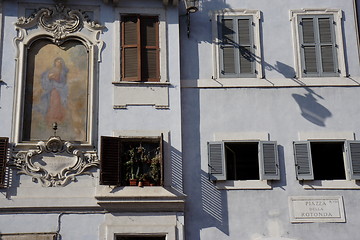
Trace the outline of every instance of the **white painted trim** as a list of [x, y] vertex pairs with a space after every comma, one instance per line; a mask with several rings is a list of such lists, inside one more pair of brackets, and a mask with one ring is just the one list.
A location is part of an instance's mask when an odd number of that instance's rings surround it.
[[299, 141], [318, 140], [322, 140], [326, 141], [327, 140], [337, 140], [341, 141], [350, 140], [355, 140], [355, 136], [354, 132], [328, 132], [319, 132], [316, 131], [312, 132], [298, 132], [298, 139]]
[[271, 79], [265, 78], [261, 79], [257, 78], [229, 78], [207, 79], [181, 79], [181, 88], [215, 88], [248, 87], [293, 87], [316, 86], [360, 86], [360, 77], [319, 77], [317, 78], [304, 78], [300, 79], [292, 78], [281, 78]]
[[249, 141], [254, 140], [261, 141], [259, 140], [265, 141], [269, 141], [270, 139], [269, 133], [265, 132], [215, 132], [213, 136], [213, 141], [240, 141], [249, 140]]
[[[164, 8], [116, 8], [115, 13], [116, 13], [115, 24], [114, 44], [113, 47], [114, 50], [113, 55], [114, 60], [113, 62], [115, 71], [114, 76], [115, 81], [121, 82], [121, 69], [120, 65], [121, 61], [121, 15], [126, 14], [139, 14], [144, 15], [159, 16], [159, 39], [160, 57], [159, 62], [160, 60], [160, 82], [168, 82], [168, 75], [167, 52], [167, 41], [166, 18], [166, 12]], [[145, 81], [143, 84], [147, 84]]]
[[359, 181], [351, 180], [313, 180], [311, 181], [303, 181], [302, 184], [303, 188], [306, 189], [360, 189], [360, 183]]
[[271, 187], [270, 181], [264, 180], [238, 180], [232, 181], [228, 180], [226, 181], [216, 181], [216, 187], [219, 189], [231, 190], [242, 189], [272, 189], [272, 185]]
[[[294, 46], [294, 56], [295, 68], [296, 76], [301, 79], [305, 78], [301, 70], [301, 54], [300, 45], [299, 41], [300, 37], [298, 26], [298, 21], [300, 16], [309, 15], [333, 15], [334, 19], [337, 23], [335, 27], [335, 34], [336, 38], [335, 43], [338, 46], [337, 51], [337, 56], [338, 66], [341, 72], [341, 77], [347, 77], [348, 75], [346, 70], [346, 66], [343, 40], [342, 21], [342, 11], [339, 9], [327, 9], [323, 8], [315, 9], [310, 9], [304, 8], [297, 10], [290, 10], [289, 14], [292, 27], [292, 34]], [[320, 79], [329, 78], [331, 79], [333, 77], [319, 77]]]
[[[212, 26], [212, 42], [213, 64], [213, 79], [216, 81], [224, 81], [224, 78], [220, 78], [219, 67], [220, 63], [219, 58], [219, 47], [220, 40], [218, 37], [218, 27], [217, 20], [220, 15], [227, 16], [252, 16], [254, 24], [255, 24], [254, 29], [254, 43], [256, 47], [254, 50], [255, 56], [257, 57], [255, 65], [255, 68], [257, 72], [255, 78], [249, 78], [253, 80], [257, 78], [263, 78], [264, 76], [262, 65], [261, 40], [260, 42], [260, 29], [261, 15], [259, 10], [239, 9], [224, 9], [220, 10], [210, 11], [209, 14], [211, 16]], [[240, 81], [244, 78], [231, 78]]]

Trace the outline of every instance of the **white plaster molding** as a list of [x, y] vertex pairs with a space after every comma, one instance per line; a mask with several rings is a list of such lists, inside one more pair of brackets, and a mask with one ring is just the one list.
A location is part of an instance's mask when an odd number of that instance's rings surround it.
[[338, 132], [324, 131], [318, 132], [320, 131], [316, 131], [312, 132], [298, 132], [298, 139], [299, 141], [316, 140], [355, 140], [355, 136], [354, 132]]
[[41, 182], [43, 186], [47, 187], [62, 186], [66, 185], [70, 181], [74, 181], [77, 175], [87, 174], [88, 176], [92, 173], [84, 171], [88, 169], [99, 165], [99, 160], [95, 151], [90, 151], [84, 152], [78, 149], [72, 143], [63, 141], [59, 137], [53, 136], [46, 142], [41, 141], [37, 143], [37, 150], [18, 151], [9, 164], [12, 165], [19, 169], [18, 174], [25, 174], [31, 176], [34, 182]]
[[[33, 42], [40, 39], [50, 40], [59, 46], [63, 43], [69, 40], [75, 40], [80, 42], [88, 50], [88, 63], [89, 67], [88, 80], [88, 114], [86, 117], [88, 120], [86, 130], [86, 140], [78, 145], [89, 146], [93, 145], [94, 139], [95, 125], [94, 123], [96, 114], [95, 101], [97, 94], [97, 80], [97, 64], [101, 59], [101, 51], [103, 47], [103, 41], [99, 39], [104, 27], [94, 21], [90, 21], [81, 11], [68, 8], [61, 4], [40, 9], [30, 17], [20, 17], [15, 24], [15, 28], [19, 34], [14, 38], [14, 42], [16, 49], [16, 55], [15, 60], [17, 61], [16, 70], [16, 77], [14, 107], [14, 113], [12, 127], [12, 139], [17, 147], [34, 147], [37, 142], [24, 142], [22, 139], [24, 98], [26, 77], [27, 56], [27, 52]], [[25, 11], [26, 6], [20, 6]]]
[[[300, 33], [298, 27], [299, 20], [299, 16], [308, 15], [333, 15], [334, 21], [339, 23], [335, 25], [335, 38], [336, 36], [335, 42], [337, 46], [337, 57], [338, 67], [341, 72], [341, 77], [347, 77], [348, 73], [346, 67], [344, 48], [343, 38], [342, 23], [342, 9], [336, 9], [316, 8], [312, 9], [308, 8], [304, 8], [302, 9], [294, 10], [290, 10], [289, 15], [290, 20], [292, 23], [292, 34], [293, 42], [294, 56], [296, 76], [299, 78], [304, 78], [303, 74], [301, 70], [301, 52], [299, 40]], [[333, 78], [331, 77], [320, 77], [320, 79], [325, 78]]]
[[270, 139], [269, 133], [265, 132], [218, 132], [214, 133], [213, 141], [242, 141], [247, 140], [251, 141], [252, 140], [256, 140], [269, 141]]
[[272, 189], [272, 187], [270, 183], [270, 181], [264, 180], [236, 180], [232, 181], [229, 180], [225, 181], [216, 181], [216, 187], [219, 189], [233, 190], [240, 189], [250, 189], [248, 190], [255, 189], [253, 190], [260, 189]]
[[[213, 80], [220, 81], [225, 78], [220, 78], [219, 69], [219, 48], [220, 40], [218, 36], [218, 17], [223, 15], [224, 16], [252, 16], [254, 25], [254, 44], [257, 48], [254, 48], [254, 54], [256, 59], [255, 68], [257, 72], [255, 77], [250, 79], [256, 79], [260, 79], [264, 77], [264, 73], [262, 65], [261, 40], [260, 42], [260, 29], [261, 13], [259, 10], [241, 9], [222, 9], [220, 10], [210, 11], [209, 14], [211, 18], [212, 24], [212, 39], [213, 39], [212, 43], [213, 63]], [[244, 78], [232, 78], [238, 81]]]

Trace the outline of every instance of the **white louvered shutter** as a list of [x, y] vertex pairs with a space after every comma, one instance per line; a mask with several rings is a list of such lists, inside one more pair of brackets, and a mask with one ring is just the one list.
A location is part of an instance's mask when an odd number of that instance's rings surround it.
[[226, 166], [225, 162], [224, 143], [222, 142], [208, 142], [208, 163], [210, 178], [210, 180], [226, 180]]
[[279, 180], [280, 178], [280, 174], [279, 163], [278, 154], [277, 143], [274, 141], [260, 141], [259, 144], [259, 162], [261, 179], [268, 180]]
[[310, 142], [306, 141], [301, 141], [299, 142], [294, 142], [294, 149], [295, 165], [297, 177], [298, 180], [314, 180], [314, 176], [313, 172], [312, 161], [311, 153]]

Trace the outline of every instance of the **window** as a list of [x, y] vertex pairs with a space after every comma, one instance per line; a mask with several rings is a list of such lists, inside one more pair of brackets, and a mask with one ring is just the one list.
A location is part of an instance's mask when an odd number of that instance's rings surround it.
[[278, 180], [280, 179], [277, 147], [276, 142], [270, 141], [256, 141], [250, 142], [246, 141], [223, 141], [219, 142], [208, 142], [209, 167], [210, 179], [213, 180]]
[[360, 141], [352, 141], [348, 140], [346, 141], [304, 141], [294, 142], [294, 146], [295, 162], [297, 177], [298, 180], [347, 180], [360, 179]]
[[254, 10], [246, 10], [232, 11], [223, 10], [213, 12], [213, 43], [215, 55], [214, 78], [247, 78], [262, 77], [261, 58], [260, 35], [260, 11]]
[[340, 76], [340, 74], [347, 75], [345, 65], [342, 37], [341, 21], [342, 15], [341, 10], [305, 10], [292, 11], [294, 28], [297, 34], [296, 44], [297, 66], [298, 75], [301, 77], [319, 77]]
[[0, 188], [5, 187], [5, 181], [6, 163], [7, 158], [8, 142], [8, 138], [5, 138], [1, 137], [0, 140]]
[[121, 63], [122, 81], [130, 81], [155, 82], [160, 81], [159, 52], [159, 20], [157, 16], [126, 15], [121, 17]]
[[154, 138], [149, 137], [143, 138], [131, 138], [111, 137], [101, 136], [101, 157], [100, 184], [104, 185], [131, 186], [135, 186], [140, 183], [146, 185], [163, 185], [163, 140], [162, 136]]

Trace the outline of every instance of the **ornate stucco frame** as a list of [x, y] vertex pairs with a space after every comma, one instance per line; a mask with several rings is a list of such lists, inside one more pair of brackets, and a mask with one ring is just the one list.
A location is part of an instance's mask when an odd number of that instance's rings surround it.
[[[91, 174], [85, 171], [91, 167], [99, 165], [97, 154], [93, 147], [96, 139], [96, 126], [95, 121], [97, 113], [96, 109], [98, 78], [97, 70], [98, 62], [101, 61], [101, 51], [104, 43], [99, 38], [104, 27], [97, 23], [89, 20], [85, 13], [78, 10], [69, 8], [61, 3], [54, 6], [50, 6], [42, 7], [29, 17], [19, 17], [15, 25], [18, 35], [14, 38], [14, 42], [16, 49], [16, 66], [14, 104], [14, 112], [12, 126], [13, 157], [9, 164], [19, 169], [18, 173], [31, 176], [34, 181], [40, 182], [45, 186], [64, 186], [70, 181], [75, 180], [76, 175], [87, 174]], [[86, 142], [71, 142], [71, 139], [65, 141], [56, 136], [49, 136], [48, 141], [22, 141], [22, 133], [24, 118], [24, 95], [26, 83], [27, 59], [28, 50], [34, 42], [42, 39], [49, 40], [59, 46], [63, 43], [70, 40], [75, 40], [81, 43], [88, 50], [88, 123], [86, 128], [87, 134]], [[24, 14], [27, 6], [21, 6]]]

